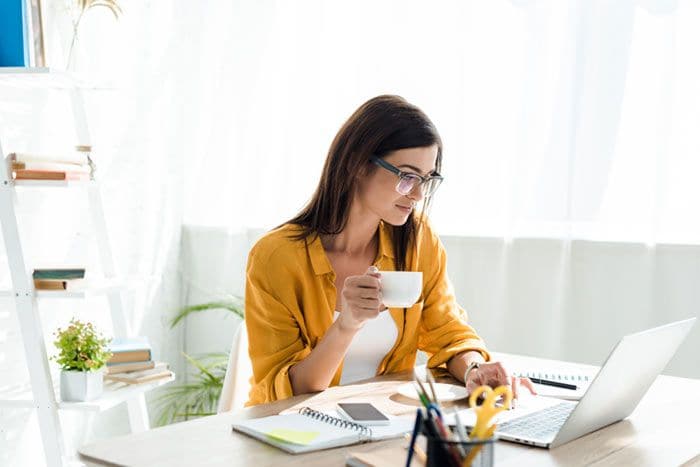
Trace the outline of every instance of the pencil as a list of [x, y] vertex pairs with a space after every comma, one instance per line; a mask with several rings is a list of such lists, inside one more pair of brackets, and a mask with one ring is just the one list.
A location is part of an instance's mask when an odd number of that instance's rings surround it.
[[414, 380], [414, 386], [418, 395], [420, 401], [426, 408], [427, 409], [430, 404], [430, 402], [427, 397], [421, 390], [418, 386]]
[[[416, 456], [422, 464], [426, 464], [427, 462], [427, 456], [426, 454], [423, 450], [418, 444], [414, 443], [413, 447], [413, 451]], [[405, 434], [403, 438], [410, 442], [411, 438], [410, 434]], [[408, 447], [407, 445], [407, 449], [410, 449], [410, 443]]]
[[577, 390], [578, 388], [576, 385], [564, 383], [537, 378], [528, 378], [534, 383], [567, 389], [573, 390]]
[[429, 399], [428, 394], [420, 380], [414, 368], [414, 379], [420, 387], [421, 390], [424, 395]]
[[436, 393], [434, 384], [434, 380], [431, 373], [429, 369], [426, 368], [426, 378], [429, 384], [434, 401], [436, 405], [440, 406]]

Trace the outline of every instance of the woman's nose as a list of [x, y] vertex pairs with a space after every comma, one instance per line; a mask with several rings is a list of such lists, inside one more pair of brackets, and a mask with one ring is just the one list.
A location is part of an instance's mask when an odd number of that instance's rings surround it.
[[416, 203], [420, 202], [424, 197], [424, 189], [422, 184], [418, 184], [405, 196], [408, 198], [412, 200]]

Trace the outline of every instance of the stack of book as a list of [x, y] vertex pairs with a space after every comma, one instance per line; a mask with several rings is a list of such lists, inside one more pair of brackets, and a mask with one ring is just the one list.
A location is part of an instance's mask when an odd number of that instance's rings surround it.
[[133, 337], [131, 338], [114, 338], [110, 344], [109, 349], [113, 355], [108, 361], [104, 379], [129, 384], [138, 384], [172, 377], [167, 363], [152, 361], [151, 345], [146, 337]]
[[91, 179], [91, 167], [88, 152], [77, 152], [73, 154], [59, 155], [16, 153], [9, 154], [12, 162], [12, 172], [14, 180], [49, 180], [82, 181]]
[[73, 290], [84, 286], [85, 268], [58, 268], [56, 269], [35, 269], [32, 275], [34, 283], [35, 290]]

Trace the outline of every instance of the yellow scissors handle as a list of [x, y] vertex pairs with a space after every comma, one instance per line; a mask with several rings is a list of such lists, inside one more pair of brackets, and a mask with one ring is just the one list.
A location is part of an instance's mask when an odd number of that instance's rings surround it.
[[[512, 401], [512, 393], [509, 386], [500, 386], [494, 390], [488, 386], [479, 386], [470, 396], [470, 406], [474, 409], [476, 416], [476, 423], [472, 432], [472, 439], [486, 439], [489, 431], [492, 426], [491, 421], [497, 414], [509, 407]], [[487, 394], [481, 406], [476, 406], [476, 399], [483, 394]], [[502, 396], [504, 406], [496, 407], [496, 400], [498, 396]]]
[[510, 408], [512, 400], [512, 392], [510, 387], [505, 385], [499, 386], [494, 390], [489, 386], [483, 385], [478, 387], [470, 394], [469, 401], [469, 405], [472, 409], [477, 406], [477, 400], [481, 395], [485, 393], [485, 398], [483, 405], [491, 406], [495, 407], [495, 403], [498, 396], [503, 396], [503, 407], [499, 408], [502, 410]]

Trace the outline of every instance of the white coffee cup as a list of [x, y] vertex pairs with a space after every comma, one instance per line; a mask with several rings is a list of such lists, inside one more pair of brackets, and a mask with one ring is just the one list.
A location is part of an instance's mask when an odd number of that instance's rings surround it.
[[385, 306], [392, 308], [407, 308], [413, 306], [421, 295], [422, 287], [422, 272], [406, 271], [379, 271], [381, 284], [382, 297], [382, 301]]

